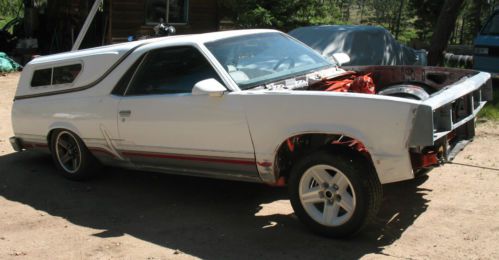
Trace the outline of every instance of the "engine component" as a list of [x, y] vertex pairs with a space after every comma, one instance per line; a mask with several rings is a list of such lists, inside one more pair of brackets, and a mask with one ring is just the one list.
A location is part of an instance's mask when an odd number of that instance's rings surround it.
[[354, 72], [348, 72], [341, 76], [331, 79], [320, 82], [314, 85], [311, 89], [318, 90], [330, 91], [339, 92], [351, 92], [358, 93], [375, 94], [375, 87], [374, 82], [370, 75], [371, 74], [359, 75]]
[[430, 96], [428, 93], [423, 87], [415, 85], [406, 84], [403, 84], [399, 85], [394, 85], [386, 88], [378, 92], [379, 95], [383, 95], [399, 97], [412, 99], [417, 100], [425, 100], [429, 98]]

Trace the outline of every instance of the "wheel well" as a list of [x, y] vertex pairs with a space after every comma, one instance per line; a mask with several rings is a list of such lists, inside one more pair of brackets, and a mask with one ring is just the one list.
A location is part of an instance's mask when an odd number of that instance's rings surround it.
[[46, 138], [47, 138], [47, 142], [49, 149], [50, 151], [52, 146], [52, 144], [51, 146], [52, 138], [53, 133], [59, 130], [62, 130], [60, 129], [53, 129], [49, 131]]
[[60, 128], [53, 128], [55, 129], [51, 129], [48, 133], [46, 139], [47, 137], [47, 143], [50, 151], [51, 149], [51, 147], [52, 137], [55, 132], [64, 130], [69, 131], [72, 133], [74, 133], [74, 132], [68, 129]]
[[320, 150], [324, 150], [334, 154], [345, 154], [355, 160], [361, 160], [366, 162], [368, 166], [375, 170], [371, 156], [364, 144], [356, 139], [340, 134], [304, 134], [302, 135], [296, 135], [285, 140], [279, 147], [276, 154], [275, 163], [275, 170], [277, 178], [288, 178], [293, 165], [302, 157], [317, 151]]

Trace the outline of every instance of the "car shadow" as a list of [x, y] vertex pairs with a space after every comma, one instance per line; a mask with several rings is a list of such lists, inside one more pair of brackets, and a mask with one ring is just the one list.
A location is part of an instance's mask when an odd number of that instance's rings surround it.
[[266, 204], [288, 205], [286, 189], [269, 187], [265, 185], [131, 171], [108, 167], [100, 177], [88, 182], [72, 182], [61, 177], [56, 171], [49, 156], [30, 152], [23, 152], [0, 156], [0, 195], [8, 200], [23, 203], [54, 216], [63, 217], [75, 225], [105, 230], [94, 235], [100, 237], [117, 237], [128, 234], [139, 239], [205, 259], [233, 258], [244, 259], [285, 257], [302, 259], [332, 257], [342, 259], [356, 259], [371, 253], [382, 254], [382, 248], [395, 242], [412, 223], [426, 210], [428, 202], [424, 197], [430, 191], [419, 187], [427, 178], [385, 186], [385, 196], [382, 208], [375, 222], [358, 236], [344, 240], [327, 239], [310, 233], [291, 213], [278, 210], [267, 210], [267, 214], [258, 214]]

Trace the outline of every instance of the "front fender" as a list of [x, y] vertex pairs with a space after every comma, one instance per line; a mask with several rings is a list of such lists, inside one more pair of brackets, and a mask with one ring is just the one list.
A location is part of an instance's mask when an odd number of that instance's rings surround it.
[[408, 150], [408, 141], [412, 129], [414, 117], [420, 102], [391, 97], [363, 94], [307, 91], [271, 92], [267, 91], [254, 91], [243, 95], [244, 103], [248, 122], [255, 150], [256, 162], [266, 162], [265, 166], [257, 165], [263, 180], [267, 182], [275, 182], [277, 174], [269, 164], [274, 162], [277, 150], [283, 141], [298, 134], [311, 133], [339, 134], [354, 138], [363, 143], [370, 153], [381, 183], [394, 182], [413, 178], [412, 168]]

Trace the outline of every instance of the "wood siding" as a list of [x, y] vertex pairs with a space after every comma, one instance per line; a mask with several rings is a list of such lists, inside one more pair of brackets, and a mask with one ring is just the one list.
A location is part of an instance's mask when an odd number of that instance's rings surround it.
[[[144, 35], [151, 34], [153, 26], [145, 24], [145, 1], [127, 0], [111, 0], [111, 8], [110, 12], [111, 18], [111, 30], [109, 35], [111, 42], [118, 42], [125, 41], [128, 36], [133, 35]], [[189, 0], [188, 9], [188, 23], [185, 25], [175, 25], [178, 34], [187, 34], [208, 32], [217, 30], [219, 20], [216, 0]]]

